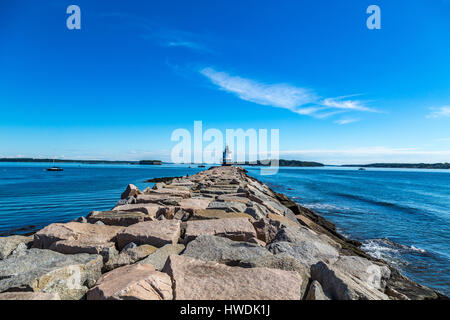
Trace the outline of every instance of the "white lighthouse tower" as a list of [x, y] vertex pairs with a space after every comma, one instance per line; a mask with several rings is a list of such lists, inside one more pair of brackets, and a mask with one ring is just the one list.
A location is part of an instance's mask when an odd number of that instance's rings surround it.
[[231, 151], [229, 149], [227, 145], [223, 153], [222, 166], [230, 166], [232, 163]]

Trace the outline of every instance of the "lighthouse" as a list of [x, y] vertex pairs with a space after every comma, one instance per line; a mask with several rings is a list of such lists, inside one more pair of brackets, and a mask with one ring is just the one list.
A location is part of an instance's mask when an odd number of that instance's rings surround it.
[[232, 162], [231, 153], [227, 145], [223, 153], [222, 166], [230, 166]]

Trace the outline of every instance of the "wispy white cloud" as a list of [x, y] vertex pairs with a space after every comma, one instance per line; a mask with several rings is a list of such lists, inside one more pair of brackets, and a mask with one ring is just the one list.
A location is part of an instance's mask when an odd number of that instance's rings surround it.
[[361, 101], [355, 100], [342, 100], [346, 97], [340, 97], [336, 98], [327, 98], [322, 101], [322, 104], [327, 107], [346, 110], [353, 110], [360, 111], [375, 112], [376, 110], [367, 107], [363, 105]]
[[335, 123], [340, 125], [344, 125], [352, 123], [359, 121], [359, 119], [341, 119], [334, 121]]
[[[200, 73], [205, 76], [221, 90], [234, 94], [243, 100], [253, 102], [258, 104], [287, 109], [298, 114], [313, 116], [317, 118], [326, 118], [338, 114], [352, 111], [373, 112], [377, 111], [367, 107], [360, 101], [347, 99], [351, 96], [332, 98], [320, 98], [313, 90], [306, 88], [298, 87], [283, 83], [277, 84], [269, 84], [263, 83], [250, 79], [232, 75], [226, 72], [217, 71], [213, 68], [209, 67], [200, 70]], [[340, 121], [335, 123], [345, 124]], [[353, 119], [353, 122], [358, 120]]]
[[439, 108], [429, 108], [434, 111], [427, 115], [427, 118], [437, 118], [446, 117], [450, 117], [450, 106], [443, 106]]
[[317, 101], [317, 97], [309, 90], [304, 88], [296, 87], [285, 84], [265, 84], [253, 80], [231, 75], [225, 72], [221, 72], [217, 71], [212, 68], [205, 68], [199, 72], [207, 77], [222, 90], [236, 95], [241, 99], [263, 105], [268, 105], [276, 107], [288, 109], [299, 114], [312, 114], [320, 108], [307, 106]]

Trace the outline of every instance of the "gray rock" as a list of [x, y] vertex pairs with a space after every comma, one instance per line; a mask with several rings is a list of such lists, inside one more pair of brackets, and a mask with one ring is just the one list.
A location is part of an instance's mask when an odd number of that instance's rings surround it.
[[183, 254], [184, 255], [201, 260], [208, 261], [214, 261], [225, 264], [232, 265], [239, 265], [242, 260], [248, 261], [253, 260], [261, 256], [272, 256], [274, 255], [259, 245], [246, 242], [238, 242], [222, 237], [207, 235], [201, 235], [194, 240], [187, 244], [186, 249]]
[[155, 252], [149, 255], [144, 259], [139, 262], [141, 264], [149, 264], [153, 265], [154, 268], [159, 271], [162, 270], [167, 260], [170, 255], [177, 255], [185, 249], [185, 246], [182, 244], [168, 244], [160, 248]]
[[252, 205], [246, 208], [244, 212], [250, 215], [255, 219], [261, 219], [267, 216], [267, 212], [259, 205], [256, 203], [252, 203]]
[[135, 248], [139, 246], [138, 245], [132, 242], [128, 244], [122, 249], [122, 251]]
[[252, 222], [257, 234], [257, 238], [262, 241], [266, 243], [271, 243], [275, 238], [279, 231], [281, 230], [282, 226], [281, 222], [269, 219], [261, 219], [256, 221]]
[[390, 270], [387, 266], [383, 265], [378, 265], [373, 263], [367, 259], [361, 257], [355, 256], [341, 256], [333, 265], [333, 267], [337, 268], [344, 272], [349, 274], [367, 284], [367, 286], [372, 287], [379, 290], [383, 290], [386, 288], [386, 284], [389, 279], [391, 274]]
[[275, 238], [274, 241], [282, 241], [300, 244], [306, 241], [308, 242], [310, 241], [323, 244], [327, 244], [339, 250], [341, 249], [341, 246], [336, 242], [332, 240], [327, 236], [323, 234], [318, 234], [302, 226], [298, 228], [290, 227], [280, 228], [280, 229]]
[[155, 185], [151, 188], [154, 190], [162, 189], [167, 185], [163, 182], [157, 182], [159, 183], [155, 183]]
[[311, 280], [317, 280], [321, 285], [325, 294], [333, 300], [389, 300], [388, 296], [376, 289], [368, 287], [366, 283], [357, 278], [352, 276], [333, 266], [321, 261], [311, 266]]
[[155, 252], [158, 248], [150, 245], [140, 245], [142, 246], [130, 247], [121, 251], [120, 254], [114, 256], [105, 263], [103, 270], [108, 271], [115, 269], [119, 267], [132, 264], [138, 261], [143, 259], [149, 255]]
[[85, 217], [81, 216], [77, 218], [71, 221], [74, 221], [72, 222], [87, 223], [87, 219]]
[[33, 240], [33, 237], [20, 236], [16, 235], [14, 236], [4, 237], [0, 237], [0, 260], [2, 260], [9, 256], [22, 242], [26, 245], [30, 244]]
[[101, 275], [102, 261], [102, 257], [98, 255], [86, 254], [64, 255], [50, 250], [32, 249], [28, 249], [25, 253], [17, 255], [12, 255], [6, 259], [0, 261], [0, 292], [9, 291], [40, 291], [48, 293], [57, 293], [63, 299], [80, 299]]
[[14, 255], [24, 254], [28, 248], [26, 244], [24, 243], [20, 243], [17, 247], [11, 254]]
[[315, 280], [313, 280], [309, 288], [308, 293], [305, 300], [331, 300], [325, 294], [319, 282]]
[[304, 265], [308, 268], [312, 265], [320, 261], [326, 261], [332, 263], [338, 259], [339, 255], [338, 251], [333, 247], [325, 243], [321, 242], [316, 242], [311, 240], [297, 243], [285, 242], [274, 242], [268, 245], [267, 248], [270, 251], [275, 254], [285, 253], [291, 256]]
[[124, 199], [119, 200], [116, 204], [116, 206], [124, 205], [129, 204], [135, 204], [137, 203], [137, 199], [133, 196], [130, 196]]

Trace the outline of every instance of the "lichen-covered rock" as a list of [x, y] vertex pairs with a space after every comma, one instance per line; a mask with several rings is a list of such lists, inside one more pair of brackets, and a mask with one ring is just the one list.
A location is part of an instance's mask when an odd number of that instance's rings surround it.
[[171, 255], [164, 268], [164, 272], [170, 275], [174, 284], [174, 299], [181, 300], [264, 300], [268, 299], [273, 300], [300, 300], [302, 297], [301, 287], [304, 279], [296, 272], [265, 268], [251, 268], [231, 267], [211, 261], [201, 261], [185, 256]]
[[33, 237], [28, 237], [24, 236], [14, 235], [15, 236], [4, 237], [0, 237], [0, 260], [4, 259], [10, 255], [20, 244], [24, 244], [26, 245], [30, 244], [33, 240]]
[[157, 271], [150, 265], [135, 264], [118, 268], [103, 275], [98, 281], [95, 287], [90, 290], [87, 294], [87, 300], [172, 300], [172, 283], [170, 277], [166, 274]]
[[188, 221], [185, 233], [185, 244], [201, 235], [213, 235], [225, 237], [237, 241], [246, 241], [256, 236], [256, 231], [248, 218], [232, 218], [228, 219], [197, 220]]
[[151, 221], [138, 223], [126, 228], [121, 232], [117, 234], [117, 241], [119, 249], [125, 247], [128, 243], [133, 242], [139, 245], [148, 244], [157, 247], [161, 247], [167, 244], [177, 244], [180, 234], [180, 228], [181, 222], [178, 220], [159, 220], [157, 221]]
[[87, 292], [88, 288], [93, 286], [101, 274], [101, 269], [103, 264], [102, 257], [98, 255], [84, 254], [64, 255], [50, 250], [30, 249], [24, 253], [17, 255], [12, 255], [6, 259], [0, 261], [0, 292], [9, 291], [33, 291], [51, 293], [57, 293], [63, 299], [80, 299]]

